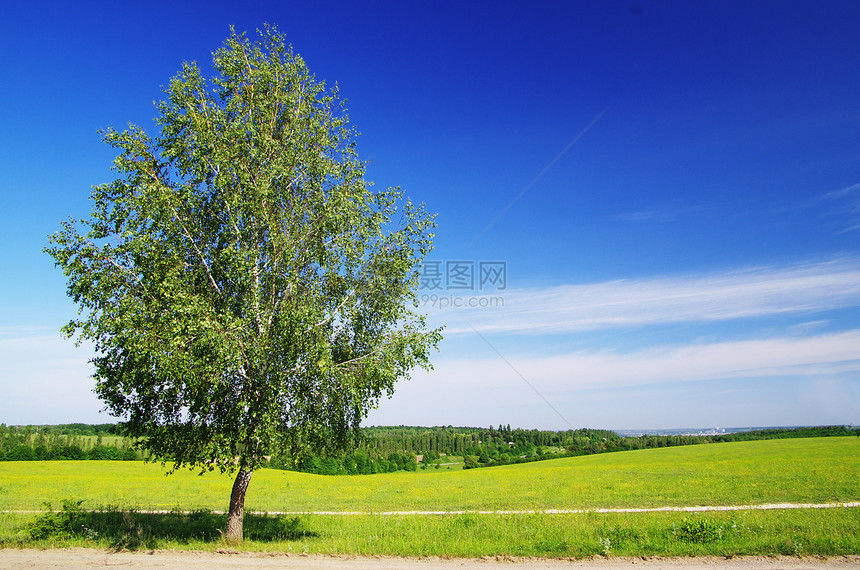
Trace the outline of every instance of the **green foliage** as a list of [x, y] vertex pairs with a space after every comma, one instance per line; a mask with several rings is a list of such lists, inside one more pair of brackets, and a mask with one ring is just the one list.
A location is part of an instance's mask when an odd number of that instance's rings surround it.
[[784, 439], [818, 437], [842, 437], [853, 434], [860, 436], [860, 430], [850, 426], [836, 425], [828, 426], [809, 426], [793, 428], [772, 428], [731, 433], [713, 436], [707, 436], [709, 440], [716, 442], [763, 440], [764, 439]]
[[423, 462], [427, 463], [430, 462], [436, 461], [440, 459], [439, 453], [435, 450], [428, 450], [423, 455]]
[[33, 448], [27, 445], [18, 445], [9, 452], [7, 456], [7, 460], [14, 461], [31, 461], [35, 459]]
[[843, 437], [859, 431], [847, 426], [827, 426], [792, 428], [776, 428], [708, 436], [690, 435], [648, 435], [636, 437], [622, 437], [613, 431], [583, 428], [574, 430], [558, 431], [511, 429], [509, 425], [496, 428], [452, 427], [373, 427], [364, 429], [369, 446], [381, 454], [406, 451], [425, 455], [432, 462], [438, 453], [466, 456], [464, 468], [487, 467], [602, 453], [722, 442], [815, 437]]
[[711, 519], [703, 517], [685, 517], [678, 524], [673, 523], [672, 528], [672, 535], [679, 540], [687, 542], [705, 544], [713, 542], [722, 539], [725, 530], [723, 525], [719, 524]]
[[412, 453], [424, 455], [424, 463], [439, 460], [440, 454], [475, 456], [465, 464], [467, 468], [523, 463], [542, 459], [544, 446], [553, 446], [553, 453], [546, 455], [547, 459], [568, 456], [620, 450], [616, 442], [622, 441], [617, 433], [605, 430], [581, 429], [555, 432], [551, 431], [515, 429], [501, 425], [497, 428], [448, 427], [370, 427], [363, 430], [367, 438], [368, 447], [383, 455], [394, 453]]
[[117, 460], [120, 458], [120, 454], [116, 447], [100, 445], [96, 445], [87, 452], [87, 458], [91, 460]]
[[84, 315], [63, 328], [68, 335], [95, 344], [96, 391], [111, 413], [125, 419], [122, 430], [159, 458], [178, 467], [254, 471], [273, 450], [285, 450], [298, 459], [310, 450], [343, 448], [351, 443], [366, 412], [415, 366], [429, 367], [429, 351], [440, 339], [439, 331], [426, 329], [423, 317], [415, 312], [419, 262], [431, 250], [433, 219], [396, 189], [373, 191], [355, 149], [355, 135], [337, 93], [315, 78], [276, 30], [267, 27], [256, 44], [234, 31], [212, 58], [216, 75], [208, 82], [194, 63], [186, 63], [165, 89], [166, 99], [158, 104], [157, 132], [153, 137], [137, 126], [105, 132], [105, 142], [119, 153], [113, 164], [119, 178], [94, 188], [91, 218], [65, 222], [47, 249], [68, 278], [68, 292]]
[[93, 511], [85, 511], [81, 507], [84, 501], [63, 500], [62, 511], [53, 511], [50, 503], [45, 503], [45, 511], [25, 525], [25, 531], [30, 540], [39, 541], [106, 541], [110, 548], [132, 550], [140, 548], [155, 548], [161, 539], [168, 535], [173, 540], [185, 542], [192, 540], [211, 540], [221, 537], [216, 528], [223, 523], [223, 515], [215, 515], [206, 509], [198, 509], [187, 513], [174, 510], [166, 514], [155, 515], [130, 509], [122, 510], [113, 506], [103, 507]]
[[52, 453], [52, 459], [82, 460], [87, 458], [87, 453], [82, 449], [76, 445], [70, 445], [56, 448], [55, 447]]
[[84, 501], [62, 500], [62, 510], [54, 511], [50, 502], [44, 503], [44, 512], [26, 525], [25, 529], [31, 539], [37, 541], [52, 538], [68, 538], [85, 530], [80, 523], [85, 513], [81, 507]]
[[68, 424], [56, 426], [0, 426], [0, 460], [37, 461], [94, 459], [99, 460], [134, 460], [140, 458], [133, 448], [134, 444], [133, 440], [119, 435], [119, 427], [114, 424], [89, 425], [85, 424]]

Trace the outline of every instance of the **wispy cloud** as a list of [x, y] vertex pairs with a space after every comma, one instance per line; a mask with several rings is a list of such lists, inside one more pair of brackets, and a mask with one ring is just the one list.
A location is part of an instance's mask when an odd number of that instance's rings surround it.
[[664, 222], [671, 221], [677, 218], [678, 212], [677, 210], [667, 206], [646, 210], [631, 212], [625, 212], [617, 215], [616, 218], [623, 221], [642, 222]]
[[[694, 382], [734, 378], [807, 377], [811, 379], [849, 374], [860, 374], [860, 329], [845, 332], [802, 338], [790, 337], [655, 347], [628, 352], [607, 351], [582, 351], [546, 358], [509, 358], [510, 363], [544, 394], [551, 398], [553, 394], [586, 389], [609, 389], [677, 382]], [[432, 376], [446, 384], [461, 385], [482, 389], [507, 383], [515, 385], [518, 381], [507, 364], [498, 359], [489, 358], [468, 360], [443, 360], [436, 363]]]
[[848, 186], [821, 194], [793, 205], [789, 210], [799, 210], [803, 211], [812, 210], [816, 211], [819, 217], [830, 220], [836, 227], [837, 233], [846, 233], [860, 229], [860, 182]]
[[855, 199], [860, 199], [860, 182], [841, 189], [829, 192], [823, 195], [824, 198], [834, 198], [851, 197]]
[[625, 222], [640, 223], [665, 223], [688, 218], [694, 216], [700, 217], [715, 214], [724, 207], [714, 203], [706, 204], [682, 204], [678, 201], [674, 200], [647, 208], [638, 210], [621, 212], [613, 216], [613, 219]]
[[[559, 402], [577, 391], [635, 388], [647, 394], [654, 386], [733, 379], [761, 379], [802, 378], [808, 383], [829, 378], [854, 385], [860, 374], [860, 329], [825, 335], [828, 317], [815, 314], [828, 310], [860, 306], [860, 262], [854, 258], [779, 267], [758, 267], [719, 273], [673, 276], [498, 292], [504, 296], [504, 307], [481, 309], [450, 308], [433, 314], [432, 319], [449, 324], [446, 334], [462, 339], [457, 333], [547, 334], [689, 322], [719, 322], [749, 317], [788, 314], [812, 315], [801, 324], [787, 327], [782, 336], [714, 342], [691, 341], [686, 344], [661, 344], [627, 351], [612, 347], [538, 355], [526, 351], [535, 344], [523, 341], [523, 351], [459, 359], [441, 356], [434, 359], [435, 372], [415, 372], [415, 382], [404, 384], [406, 402], [413, 393], [415, 406], [422, 407], [431, 393], [463, 402], [472, 402], [486, 393], [498, 394], [499, 405], [514, 408], [525, 397], [534, 398], [534, 391], [571, 420], [581, 421]], [[7, 397], [0, 402], [0, 415], [8, 422], [96, 421], [100, 405], [92, 392], [91, 347], [74, 348], [74, 343], [42, 328], [1, 328], [0, 333], [0, 361], [4, 362], [0, 385]]]
[[842, 229], [840, 233], [844, 233], [860, 229], [860, 182], [850, 186], [825, 194], [823, 198], [830, 201], [837, 201], [837, 207], [836, 214], [847, 217], [847, 221]]
[[0, 326], [0, 341], [37, 337], [49, 337], [53, 334], [55, 336], [60, 335], [60, 326], [53, 327], [21, 325], [23, 326]]
[[707, 322], [795, 313], [811, 313], [860, 305], [860, 260], [851, 259], [783, 267], [759, 267], [721, 273], [619, 280], [599, 283], [503, 291], [503, 307], [484, 308], [450, 307], [430, 312], [433, 320], [447, 325], [446, 334], [473, 333], [473, 328], [485, 333], [515, 333], [550, 334], [620, 327], [631, 327], [684, 322]]
[[667, 427], [721, 425], [788, 425], [857, 422], [860, 408], [860, 329], [805, 338], [789, 337], [682, 345], [667, 345], [630, 351], [608, 350], [577, 351], [548, 358], [524, 357], [501, 359], [486, 352], [482, 358], [436, 359], [433, 372], [416, 371], [412, 381], [401, 384], [393, 400], [372, 416], [371, 424], [388, 425], [423, 423], [430, 425], [487, 425], [500, 419], [528, 427], [543, 426], [552, 429], [564, 429], [553, 409], [579, 426], [632, 427]]

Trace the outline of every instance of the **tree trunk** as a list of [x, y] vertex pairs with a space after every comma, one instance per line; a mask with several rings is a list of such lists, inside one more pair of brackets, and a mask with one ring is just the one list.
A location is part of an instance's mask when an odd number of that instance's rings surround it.
[[241, 468], [237, 475], [232, 488], [227, 524], [224, 536], [225, 540], [235, 543], [243, 541], [243, 522], [245, 497], [251, 478], [253, 472]]

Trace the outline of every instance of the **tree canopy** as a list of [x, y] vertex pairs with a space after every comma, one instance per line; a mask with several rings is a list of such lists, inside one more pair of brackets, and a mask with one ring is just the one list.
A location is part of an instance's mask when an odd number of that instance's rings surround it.
[[429, 354], [440, 339], [440, 330], [429, 329], [417, 308], [418, 265], [431, 249], [433, 218], [396, 188], [373, 190], [356, 151], [356, 134], [337, 91], [314, 77], [277, 30], [266, 26], [256, 42], [234, 31], [213, 55], [214, 77], [206, 81], [195, 63], [186, 63], [165, 89], [166, 100], [157, 103], [157, 134], [150, 136], [138, 126], [104, 132], [104, 141], [119, 152], [113, 164], [119, 178], [93, 188], [90, 218], [65, 221], [46, 249], [68, 277], [68, 293], [81, 309], [63, 331], [95, 345], [95, 390], [110, 413], [123, 419], [126, 432], [175, 469], [183, 466], [237, 472], [227, 534], [241, 539], [242, 504], [250, 475], [273, 449], [286, 449], [295, 458], [308, 451], [349, 445], [368, 411], [416, 366], [430, 367]]

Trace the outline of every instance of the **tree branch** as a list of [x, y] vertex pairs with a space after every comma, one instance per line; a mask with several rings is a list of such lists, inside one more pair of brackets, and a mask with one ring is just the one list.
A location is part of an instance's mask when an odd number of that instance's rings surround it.
[[[216, 292], [220, 294], [221, 290], [214, 279], [209, 265], [204, 256], [202, 251], [198, 247], [196, 243], [187, 228], [182, 222], [178, 211], [175, 206], [171, 203], [169, 189], [169, 185], [162, 182], [158, 175], [153, 167], [153, 171], [145, 170], [155, 182], [157, 187], [164, 191], [174, 215], [174, 220], [181, 229], [186, 238], [188, 239], [200, 260], [203, 266], [211, 284]], [[152, 161], [157, 167], [157, 162]]]

